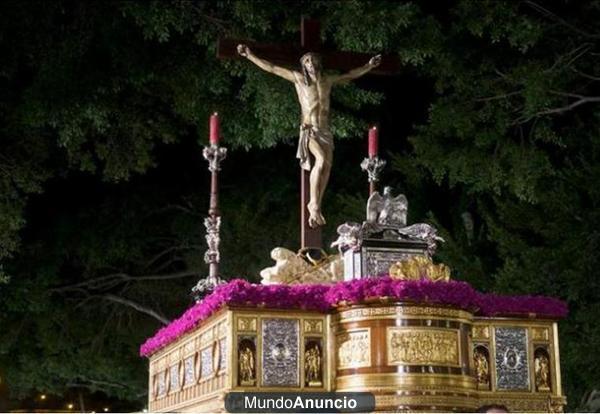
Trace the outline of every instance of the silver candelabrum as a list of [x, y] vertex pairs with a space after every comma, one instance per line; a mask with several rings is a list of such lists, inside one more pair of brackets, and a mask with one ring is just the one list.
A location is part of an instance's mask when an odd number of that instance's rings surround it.
[[200, 280], [192, 289], [192, 294], [198, 302], [204, 296], [212, 291], [217, 286], [223, 282], [219, 275], [220, 251], [219, 253], [221, 217], [218, 206], [218, 171], [220, 171], [220, 164], [226, 157], [227, 153], [227, 149], [216, 144], [212, 144], [204, 148], [203, 153], [204, 158], [208, 161], [208, 168], [211, 173], [211, 182], [210, 203], [208, 215], [203, 222], [206, 229], [206, 233], [205, 237], [208, 248], [204, 255], [204, 261], [209, 267], [209, 273], [207, 277]]
[[368, 177], [368, 181], [370, 185], [370, 189], [369, 193], [371, 194], [376, 190], [375, 185], [379, 180], [381, 172], [386, 165], [386, 161], [380, 158], [376, 155], [374, 155], [363, 159], [360, 166], [363, 171], [367, 172]]

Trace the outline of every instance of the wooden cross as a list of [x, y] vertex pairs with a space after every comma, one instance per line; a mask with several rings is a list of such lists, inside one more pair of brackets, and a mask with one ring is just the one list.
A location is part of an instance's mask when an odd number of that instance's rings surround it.
[[[226, 38], [218, 39], [217, 55], [218, 59], [238, 58], [237, 45], [246, 44], [258, 56], [279, 65], [297, 68], [300, 66], [299, 60], [302, 55], [310, 51], [320, 53], [325, 68], [338, 70], [344, 72], [365, 64], [371, 58], [372, 54], [338, 51], [323, 51], [320, 36], [320, 24], [318, 20], [310, 19], [303, 17], [301, 21], [301, 45], [283, 45], [263, 44], [240, 39]], [[301, 248], [322, 249], [322, 236], [320, 227], [312, 228], [308, 225], [309, 213], [307, 207], [310, 196], [310, 171], [301, 169]], [[384, 56], [380, 65], [372, 70], [371, 73], [385, 75], [394, 74], [398, 72], [400, 65], [396, 58], [389, 56]]]

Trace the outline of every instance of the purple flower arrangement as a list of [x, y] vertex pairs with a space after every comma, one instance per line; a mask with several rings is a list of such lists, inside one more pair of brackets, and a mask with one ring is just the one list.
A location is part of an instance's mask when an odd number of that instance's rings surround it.
[[559, 319], [567, 315], [567, 306], [565, 302], [553, 298], [538, 296], [505, 296], [481, 293], [472, 288], [468, 283], [459, 281], [435, 282], [424, 279], [417, 281], [403, 281], [386, 277], [360, 279], [331, 285], [309, 284], [287, 285], [257, 285], [238, 279], [217, 287], [214, 292], [190, 308], [180, 317], [161, 329], [141, 346], [139, 355], [148, 356], [195, 328], [198, 324], [212, 315], [225, 305], [245, 307], [262, 307], [278, 309], [301, 309], [327, 312], [336, 306], [353, 304], [375, 300], [404, 301], [422, 304], [435, 304], [451, 306], [471, 311], [480, 316], [504, 316], [523, 315]]

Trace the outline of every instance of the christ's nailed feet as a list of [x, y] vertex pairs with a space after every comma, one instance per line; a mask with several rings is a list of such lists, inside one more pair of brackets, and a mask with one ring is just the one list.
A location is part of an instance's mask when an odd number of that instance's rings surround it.
[[315, 228], [326, 224], [326, 222], [318, 207], [311, 203], [309, 203], [307, 207], [307, 208], [309, 212], [309, 216], [308, 223], [311, 228]]

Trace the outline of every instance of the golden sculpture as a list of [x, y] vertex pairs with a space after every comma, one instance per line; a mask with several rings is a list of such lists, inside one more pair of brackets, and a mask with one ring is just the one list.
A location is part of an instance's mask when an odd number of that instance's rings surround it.
[[251, 348], [247, 345], [242, 348], [239, 354], [239, 373], [240, 385], [245, 386], [253, 386], [255, 383], [255, 371], [254, 354]]
[[305, 380], [308, 386], [315, 387], [322, 387], [321, 372], [321, 354], [318, 345], [315, 344], [305, 351]]
[[489, 389], [489, 365], [488, 360], [485, 354], [479, 350], [477, 348], [474, 353], [474, 364], [476, 375], [478, 388]]
[[392, 278], [403, 280], [419, 280], [424, 278], [434, 281], [450, 281], [450, 268], [443, 264], [434, 264], [429, 257], [421, 256], [414, 256], [409, 259], [397, 262], [389, 267], [389, 273]]
[[[284, 68], [256, 56], [246, 45], [240, 44], [237, 52], [265, 71], [272, 73], [294, 83], [301, 109], [302, 118], [301, 123], [299, 144], [297, 154], [302, 169], [310, 171], [310, 201], [307, 206], [309, 213], [309, 225], [314, 228], [325, 225], [325, 220], [321, 212], [321, 205], [324, 192], [328, 182], [332, 163], [334, 143], [332, 134], [330, 130], [330, 94], [333, 85], [350, 81], [363, 75], [380, 64], [381, 60], [381, 55], [375, 56], [365, 65], [343, 74], [336, 75], [323, 73], [320, 56], [315, 53], [307, 53], [300, 58], [301, 71]], [[310, 153], [314, 158], [314, 166], [310, 164]]]
[[550, 372], [549, 359], [545, 354], [541, 353], [535, 358], [535, 377], [536, 389], [539, 391], [546, 392], [551, 390], [550, 385]]

